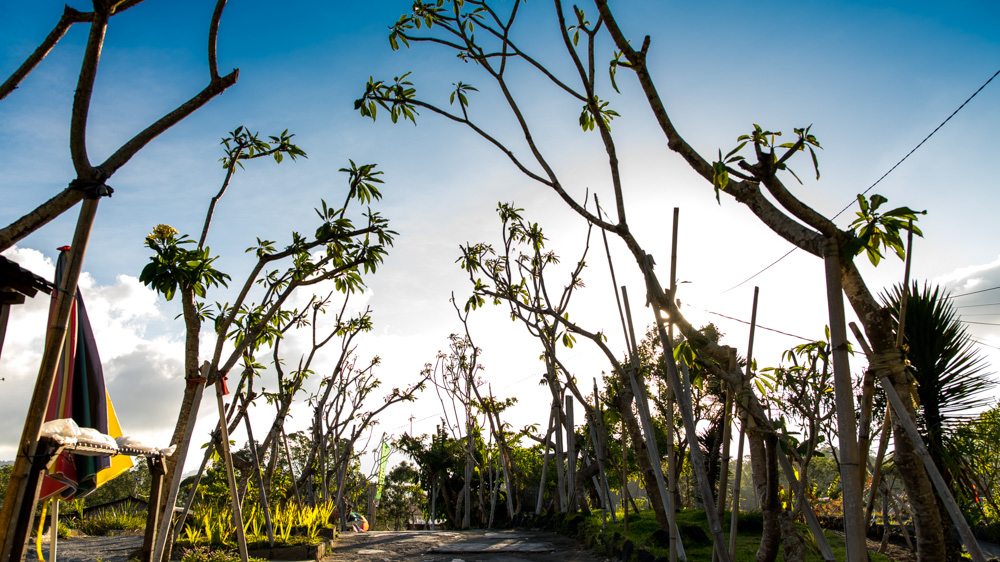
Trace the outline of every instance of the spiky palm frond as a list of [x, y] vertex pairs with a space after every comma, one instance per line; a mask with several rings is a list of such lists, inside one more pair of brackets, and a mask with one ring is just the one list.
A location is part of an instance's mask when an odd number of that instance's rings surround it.
[[[904, 328], [907, 353], [918, 388], [922, 429], [934, 444], [940, 444], [963, 421], [977, 414], [977, 410], [988, 405], [993, 398], [987, 390], [996, 384], [992, 379], [986, 359], [979, 353], [952, 305], [948, 295], [936, 286], [932, 287], [925, 283], [922, 290], [915, 281], [908, 296]], [[883, 295], [883, 301], [893, 312], [894, 323], [898, 324], [898, 311], [902, 296], [902, 286], [895, 286], [888, 295]]]

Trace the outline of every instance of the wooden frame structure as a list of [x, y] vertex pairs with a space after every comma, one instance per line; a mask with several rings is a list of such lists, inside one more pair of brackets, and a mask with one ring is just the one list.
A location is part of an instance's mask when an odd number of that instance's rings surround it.
[[[159, 496], [166, 472], [165, 456], [158, 452], [147, 452], [125, 447], [114, 448], [88, 444], [63, 445], [48, 437], [41, 437], [39, 441], [36, 455], [32, 458], [26, 489], [36, 497], [42, 480], [43, 473], [51, 463], [64, 451], [93, 455], [113, 454], [123, 454], [147, 459], [151, 476], [151, 486], [149, 506], [141, 558], [142, 562], [152, 562], [153, 543], [159, 523]], [[35, 501], [22, 503], [11, 530], [13, 537], [12, 547], [9, 560], [16, 561], [23, 559], [32, 524]]]

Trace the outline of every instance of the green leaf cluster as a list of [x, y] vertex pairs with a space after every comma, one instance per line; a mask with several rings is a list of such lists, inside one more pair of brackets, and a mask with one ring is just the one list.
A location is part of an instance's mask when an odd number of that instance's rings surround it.
[[221, 285], [226, 287], [230, 276], [215, 269], [212, 265], [217, 258], [211, 257], [209, 247], [190, 249], [184, 247], [195, 242], [185, 235], [177, 236], [177, 231], [167, 225], [158, 225], [146, 239], [146, 246], [154, 251], [149, 263], [142, 270], [139, 279], [142, 283], [163, 295], [166, 300], [172, 300], [177, 290], [191, 290], [195, 296], [204, 298], [209, 287]]
[[867, 199], [862, 193], [856, 197], [861, 211], [856, 212], [857, 217], [849, 227], [853, 237], [845, 250], [852, 257], [866, 251], [871, 264], [877, 266], [883, 256], [881, 249], [886, 248], [893, 250], [900, 259], [904, 259], [906, 250], [901, 237], [901, 231], [910, 230], [914, 234], [922, 237], [922, 231], [912, 223], [919, 219], [917, 215], [926, 214], [926, 211], [915, 211], [906, 206], [879, 213], [880, 206], [888, 201], [886, 197], [876, 194]]
[[410, 72], [394, 78], [392, 84], [388, 84], [383, 81], [374, 81], [373, 77], [370, 77], [363, 96], [354, 102], [354, 109], [360, 112], [363, 117], [370, 117], [375, 122], [378, 106], [389, 111], [390, 118], [393, 123], [398, 122], [399, 118], [409, 119], [416, 125], [415, 118], [418, 113], [415, 108], [416, 90], [411, 82], [406, 79]]

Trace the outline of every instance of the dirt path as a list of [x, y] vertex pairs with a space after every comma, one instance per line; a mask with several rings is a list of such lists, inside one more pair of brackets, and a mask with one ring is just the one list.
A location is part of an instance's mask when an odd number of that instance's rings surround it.
[[533, 531], [495, 531], [474, 530], [470, 531], [421, 531], [346, 533], [340, 537], [324, 560], [328, 562], [349, 562], [418, 559], [422, 562], [462, 562], [485, 561], [492, 562], [561, 561], [600, 562], [604, 560], [595, 556], [572, 538], [553, 533]]

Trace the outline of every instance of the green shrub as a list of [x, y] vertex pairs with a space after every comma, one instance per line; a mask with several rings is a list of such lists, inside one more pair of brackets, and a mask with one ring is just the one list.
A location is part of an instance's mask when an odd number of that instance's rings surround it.
[[107, 508], [79, 521], [77, 528], [82, 532], [91, 536], [103, 536], [114, 530], [145, 530], [147, 520], [146, 515], [141, 513], [134, 513], [122, 508]]

